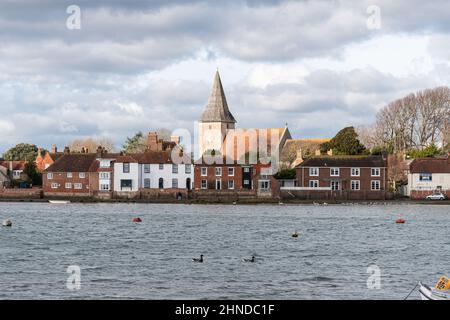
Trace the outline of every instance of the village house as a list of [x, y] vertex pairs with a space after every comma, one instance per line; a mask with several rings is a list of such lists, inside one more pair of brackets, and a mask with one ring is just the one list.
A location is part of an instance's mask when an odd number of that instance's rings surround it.
[[44, 171], [46, 169], [62, 156], [64, 155], [64, 152], [58, 152], [57, 148], [58, 147], [54, 144], [53, 143], [51, 152], [47, 152], [41, 149], [43, 148], [39, 147], [38, 152], [35, 161], [37, 170], [40, 172]]
[[386, 199], [391, 196], [388, 192], [387, 175], [387, 160], [382, 156], [316, 156], [306, 160], [296, 167], [297, 187], [280, 187], [281, 197], [307, 199], [338, 200], [369, 200]]
[[26, 161], [18, 160], [11, 161], [7, 160], [2, 160], [4, 161], [0, 161], [0, 186], [5, 187], [10, 187], [15, 184], [19, 184], [28, 180], [28, 176], [24, 172], [27, 163]]
[[182, 151], [173, 149], [172, 151], [148, 151], [144, 153], [119, 156], [114, 163], [114, 197], [141, 198], [182, 197], [187, 198], [189, 191], [193, 188], [194, 178], [194, 167], [190, 158], [182, 153]]
[[71, 197], [69, 196], [83, 197], [90, 196], [104, 198], [109, 198], [111, 195], [113, 182], [112, 165], [117, 155], [113, 154], [109, 154], [101, 147], [98, 148], [96, 153], [70, 153], [70, 149], [66, 147], [63, 155], [59, 158], [43, 172], [43, 188], [44, 196], [56, 196]]
[[408, 176], [408, 194], [411, 199], [424, 199], [429, 195], [439, 192], [442, 193], [448, 197], [450, 197], [450, 156], [443, 158], [419, 158], [412, 161], [410, 165]]

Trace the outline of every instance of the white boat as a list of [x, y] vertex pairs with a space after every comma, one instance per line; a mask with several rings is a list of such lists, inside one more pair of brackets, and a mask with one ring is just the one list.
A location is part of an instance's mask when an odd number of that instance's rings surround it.
[[419, 282], [419, 293], [422, 300], [450, 300], [450, 290], [444, 291], [437, 290]]
[[48, 200], [49, 203], [56, 204], [67, 204], [71, 202], [68, 200]]

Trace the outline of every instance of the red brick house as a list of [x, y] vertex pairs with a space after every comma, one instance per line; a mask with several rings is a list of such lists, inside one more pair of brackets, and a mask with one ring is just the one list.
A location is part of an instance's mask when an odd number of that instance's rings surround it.
[[62, 197], [77, 196], [81, 197], [88, 196], [92, 196], [106, 198], [110, 198], [112, 193], [113, 179], [113, 163], [118, 155], [106, 153], [100, 146], [96, 153], [71, 153], [67, 148], [64, 155], [62, 156], [46, 169], [44, 170], [42, 178], [43, 180], [43, 188], [44, 196], [64, 196]]
[[289, 197], [294, 196], [298, 198], [308, 199], [341, 200], [370, 200], [385, 199], [391, 196], [388, 193], [387, 164], [386, 158], [379, 156], [320, 156], [309, 158], [296, 167], [296, 171], [297, 187], [280, 187], [282, 196]]
[[57, 147], [56, 145], [52, 145], [52, 151], [50, 152], [46, 152], [41, 149], [43, 148], [38, 148], [38, 153], [35, 160], [36, 165], [37, 169], [41, 172], [48, 168], [51, 165], [62, 156], [64, 155], [64, 152], [58, 152]]

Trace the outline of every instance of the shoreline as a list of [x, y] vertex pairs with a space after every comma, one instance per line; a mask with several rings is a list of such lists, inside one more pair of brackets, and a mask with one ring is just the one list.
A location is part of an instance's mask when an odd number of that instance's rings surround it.
[[216, 205], [302, 205], [318, 205], [322, 206], [331, 205], [383, 205], [393, 204], [408, 205], [412, 204], [431, 205], [450, 205], [450, 199], [444, 200], [437, 200], [433, 201], [429, 200], [411, 200], [407, 198], [387, 200], [342, 200], [338, 201], [320, 200], [294, 200], [286, 199], [282, 200], [274, 199], [244, 199], [237, 201], [215, 201], [197, 200], [191, 199], [187, 200], [165, 199], [108, 199], [85, 198], [55, 197], [53, 198], [0, 198], [0, 203], [19, 203], [23, 202], [42, 203], [47, 203], [51, 200], [66, 200], [72, 203], [84, 203], [88, 204], [99, 203], [125, 203], [170, 204], [182, 204], [189, 205], [193, 204]]

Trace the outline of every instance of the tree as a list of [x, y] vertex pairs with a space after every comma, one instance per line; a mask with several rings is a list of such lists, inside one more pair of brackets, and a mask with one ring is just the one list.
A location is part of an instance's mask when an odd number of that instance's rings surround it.
[[440, 154], [440, 151], [438, 147], [434, 144], [431, 144], [422, 150], [410, 150], [412, 151], [408, 152], [408, 156], [412, 158], [420, 158], [433, 157], [436, 155]]
[[16, 145], [16, 146], [11, 148], [3, 154], [5, 160], [14, 161], [14, 160], [33, 161], [35, 160], [38, 152], [38, 150], [37, 146], [33, 144], [21, 143]]
[[366, 149], [364, 145], [362, 145], [354, 128], [355, 127], [346, 127], [341, 130], [328, 142], [323, 143], [319, 146], [322, 153], [326, 153], [328, 150], [333, 149], [333, 154], [340, 155], [356, 155], [365, 153]]
[[108, 152], [112, 152], [114, 149], [114, 144], [112, 140], [108, 138], [104, 137], [99, 137], [93, 138], [89, 137], [91, 138], [80, 139], [76, 139], [69, 143], [69, 147], [72, 153], [73, 152], [81, 152], [83, 148], [88, 150], [88, 152], [92, 153], [96, 152], [97, 148], [100, 146], [104, 147]]
[[42, 185], [42, 175], [37, 169], [35, 161], [31, 160], [27, 162], [24, 169], [24, 172], [28, 177], [30, 181], [33, 185]]
[[145, 151], [147, 147], [146, 143], [146, 139], [141, 131], [140, 131], [135, 134], [135, 135], [131, 137], [127, 137], [125, 143], [122, 148], [122, 151], [126, 153], [140, 153]]

